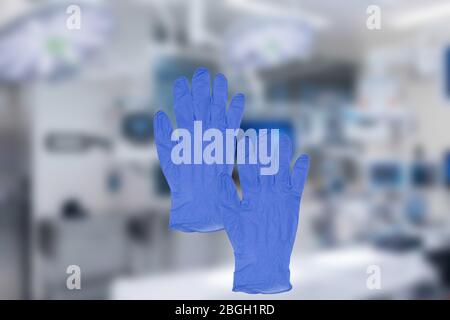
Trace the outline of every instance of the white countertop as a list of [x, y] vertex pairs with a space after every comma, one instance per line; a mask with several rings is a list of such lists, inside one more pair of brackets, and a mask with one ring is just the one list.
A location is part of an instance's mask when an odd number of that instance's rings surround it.
[[[429, 265], [424, 260], [419, 252], [405, 253], [390, 252], [378, 250], [368, 246], [359, 246], [325, 251], [318, 253], [294, 257], [291, 262], [291, 281], [294, 288], [289, 292], [272, 295], [252, 295], [231, 292], [233, 273], [233, 266], [227, 266], [202, 270], [156, 274], [140, 277], [118, 279], [112, 286], [111, 291], [111, 299], [359, 299], [383, 297], [400, 298], [408, 298], [407, 294], [418, 284], [436, 282], [435, 274]], [[367, 288], [366, 282], [369, 276], [366, 269], [371, 265], [376, 265], [380, 267], [381, 273], [381, 290], [371, 290]]]

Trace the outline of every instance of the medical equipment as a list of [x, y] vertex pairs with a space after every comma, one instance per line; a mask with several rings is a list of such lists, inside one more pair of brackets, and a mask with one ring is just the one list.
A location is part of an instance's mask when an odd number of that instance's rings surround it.
[[153, 116], [150, 112], [142, 111], [136, 111], [124, 115], [122, 122], [122, 135], [129, 141], [135, 144], [140, 145], [145, 145], [149, 143], [153, 140]]
[[378, 188], [391, 189], [395, 189], [401, 186], [404, 181], [404, 176], [402, 167], [398, 163], [392, 162], [382, 162], [373, 164], [369, 170], [370, 172], [370, 180], [373, 187]]
[[417, 162], [412, 165], [411, 170], [411, 182], [413, 186], [418, 187], [429, 187], [435, 184], [436, 178], [436, 171], [434, 166], [428, 163], [424, 162]]
[[45, 145], [47, 149], [52, 152], [67, 153], [76, 153], [85, 152], [93, 148], [99, 148], [105, 151], [109, 151], [112, 147], [112, 143], [109, 139], [98, 136], [83, 133], [73, 132], [50, 132], [45, 138]]
[[444, 76], [445, 81], [444, 84], [445, 95], [446, 99], [450, 99], [450, 47], [446, 49], [445, 54]]
[[450, 188], [450, 152], [447, 152], [444, 156], [444, 162], [443, 166], [444, 176], [444, 181], [445, 185], [449, 190]]

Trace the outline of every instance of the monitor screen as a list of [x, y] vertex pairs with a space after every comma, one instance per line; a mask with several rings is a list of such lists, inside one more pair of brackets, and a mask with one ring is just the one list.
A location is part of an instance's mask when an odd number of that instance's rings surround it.
[[417, 163], [412, 166], [411, 171], [411, 181], [413, 185], [413, 186], [420, 187], [427, 187], [433, 185], [435, 182], [435, 170], [433, 166], [429, 164], [423, 163]]
[[375, 164], [371, 167], [370, 172], [370, 178], [373, 185], [377, 187], [383, 187], [392, 188], [397, 187], [401, 184], [403, 179], [402, 174], [401, 166], [396, 163], [387, 162], [385, 163], [381, 163]]

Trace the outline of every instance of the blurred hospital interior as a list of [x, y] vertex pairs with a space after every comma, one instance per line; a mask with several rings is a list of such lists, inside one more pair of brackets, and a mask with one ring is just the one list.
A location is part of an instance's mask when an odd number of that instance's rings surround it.
[[[212, 0], [97, 0], [93, 1], [1, 0], [0, 5], [0, 299], [448, 299], [450, 295], [450, 33], [450, 3], [445, 0]], [[232, 292], [233, 251], [224, 232], [187, 234], [168, 230], [170, 192], [159, 165], [153, 137], [153, 114], [160, 109], [169, 114], [174, 124], [172, 84], [180, 76], [191, 78], [196, 68], [207, 67], [212, 75], [221, 72], [228, 78], [230, 95], [241, 91], [247, 96], [242, 128], [278, 128], [293, 139], [295, 158], [303, 152], [311, 157], [311, 168], [301, 204], [298, 232], [291, 261], [292, 291], [276, 295], [251, 295]], [[81, 290], [67, 288], [71, 265], [81, 269]], [[370, 284], [375, 273], [380, 274], [380, 283]]]

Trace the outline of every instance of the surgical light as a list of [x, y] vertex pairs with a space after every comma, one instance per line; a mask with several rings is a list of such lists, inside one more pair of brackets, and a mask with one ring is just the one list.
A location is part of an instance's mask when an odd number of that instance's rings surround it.
[[[20, 15], [0, 29], [0, 82], [10, 82], [15, 83], [40, 79], [59, 78], [79, 68], [87, 59], [104, 46], [112, 30], [112, 17], [101, 1], [58, 1], [38, 6]], [[67, 21], [70, 17], [70, 12], [66, 9], [76, 4], [80, 10], [80, 23], [79, 28], [67, 28]]]

